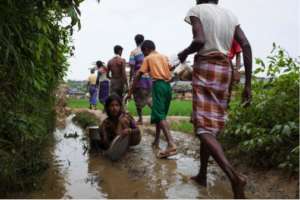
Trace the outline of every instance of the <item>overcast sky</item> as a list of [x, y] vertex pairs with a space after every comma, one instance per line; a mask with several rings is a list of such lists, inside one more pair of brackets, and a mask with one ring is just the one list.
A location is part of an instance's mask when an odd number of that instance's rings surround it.
[[[135, 48], [134, 37], [137, 33], [143, 34], [145, 38], [153, 40], [156, 44], [158, 51], [168, 56], [176, 54], [190, 44], [192, 38], [191, 27], [183, 20], [188, 10], [195, 5], [195, 0], [101, 0], [100, 4], [95, 0], [86, 0], [81, 6], [82, 15], [81, 18], [82, 29], [74, 34], [75, 56], [70, 59], [70, 66], [67, 78], [75, 80], [85, 80], [89, 74], [89, 69], [95, 61], [100, 59], [106, 63], [113, 55], [113, 49], [114, 45], [118, 44], [124, 47], [123, 56], [127, 61], [131, 50]], [[254, 57], [266, 58], [272, 47], [272, 43], [275, 42], [283, 47], [289, 52], [291, 56], [300, 56], [300, 0], [220, 0], [220, 5], [231, 10], [236, 14], [243, 29], [252, 45]]]

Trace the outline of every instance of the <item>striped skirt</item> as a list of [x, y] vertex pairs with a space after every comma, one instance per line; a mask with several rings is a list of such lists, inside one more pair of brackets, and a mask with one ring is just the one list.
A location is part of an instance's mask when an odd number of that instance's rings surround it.
[[103, 104], [105, 104], [105, 102], [109, 95], [109, 81], [107, 80], [102, 81], [100, 82], [99, 91], [98, 98], [99, 96], [99, 102]]
[[193, 121], [195, 129], [196, 134], [210, 134], [216, 136], [224, 128], [227, 117], [227, 109], [229, 98], [229, 90], [231, 82], [232, 72], [231, 67], [212, 64], [205, 63], [198, 66], [194, 68], [193, 73], [193, 78], [192, 82], [193, 86]]

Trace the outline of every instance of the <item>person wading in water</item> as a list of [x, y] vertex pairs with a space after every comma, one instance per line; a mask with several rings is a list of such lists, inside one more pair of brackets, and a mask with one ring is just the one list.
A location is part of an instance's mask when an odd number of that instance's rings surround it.
[[100, 127], [100, 148], [106, 150], [110, 147], [111, 143], [117, 136], [121, 135], [125, 137], [129, 135], [129, 145], [134, 146], [139, 144], [141, 140], [141, 133], [134, 119], [130, 114], [125, 112], [123, 106], [121, 99], [118, 95], [112, 95], [107, 98], [104, 106], [104, 110], [107, 114], [107, 118], [103, 121]]
[[196, 135], [201, 139], [201, 146], [200, 159], [201, 163], [200, 170], [197, 176], [191, 178], [203, 186], [207, 186], [207, 166], [209, 157], [212, 156], [229, 178], [233, 189], [234, 198], [245, 198], [244, 191], [244, 187], [246, 184], [246, 178], [242, 175], [236, 172], [225, 156], [221, 144], [217, 141], [217, 136], [224, 127], [227, 114], [226, 112], [229, 96], [229, 90], [231, 82], [232, 71], [228, 57], [228, 54], [234, 38], [242, 48], [246, 75], [245, 89], [242, 96], [243, 106], [250, 105], [251, 95], [252, 52], [250, 45], [235, 16], [229, 11], [218, 6], [218, 0], [197, 0], [197, 5], [190, 9], [185, 19], [186, 22], [192, 25], [193, 40], [190, 46], [177, 55], [182, 63], [183, 63], [190, 54], [197, 53], [194, 58], [193, 79], [192, 83], [193, 87], [193, 122]]

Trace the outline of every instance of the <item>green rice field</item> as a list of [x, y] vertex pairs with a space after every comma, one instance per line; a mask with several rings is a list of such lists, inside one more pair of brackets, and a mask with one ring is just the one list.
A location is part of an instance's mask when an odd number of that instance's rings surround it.
[[[171, 116], [190, 116], [190, 115], [192, 111], [192, 103], [191, 101], [183, 100], [173, 100], [171, 103], [170, 109], [168, 115]], [[87, 99], [68, 99], [67, 103], [68, 107], [73, 108], [89, 108], [89, 103]], [[130, 101], [127, 106], [127, 111], [128, 109], [129, 113], [135, 116], [137, 115], [134, 101]], [[149, 115], [152, 113], [151, 112], [150, 108], [146, 107], [143, 110], [143, 115]], [[97, 105], [97, 109], [103, 110], [103, 105], [99, 103]]]

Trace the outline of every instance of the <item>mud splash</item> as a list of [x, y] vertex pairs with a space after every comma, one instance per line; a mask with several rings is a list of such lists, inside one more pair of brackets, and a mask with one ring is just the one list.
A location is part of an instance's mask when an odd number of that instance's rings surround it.
[[[153, 139], [152, 130], [148, 128], [143, 128], [143, 136], [141, 144], [133, 148], [118, 162], [112, 162], [108, 160], [100, 154], [91, 154], [87, 152], [87, 142], [85, 134], [83, 130], [72, 122], [73, 115], [66, 119], [66, 127], [63, 129], [57, 129], [54, 134], [57, 141], [51, 152], [54, 161], [45, 177], [44, 184], [39, 191], [25, 195], [21, 195], [21, 198], [87, 198], [92, 199], [97, 198], [207, 198], [232, 198], [231, 189], [227, 179], [217, 166], [211, 164], [208, 171], [208, 187], [204, 188], [189, 180], [189, 177], [196, 174], [200, 165], [199, 160], [195, 155], [199, 155], [198, 150], [199, 142], [192, 137], [179, 133], [174, 133], [176, 141], [180, 141], [179, 150], [181, 153], [167, 160], [156, 159], [155, 155], [157, 152], [151, 148], [151, 143]], [[248, 189], [247, 198], [259, 198], [260, 194], [255, 193]], [[75, 138], [65, 138], [64, 135], [75, 134], [76, 132], [79, 137]], [[162, 142], [161, 147], [167, 144]]]

